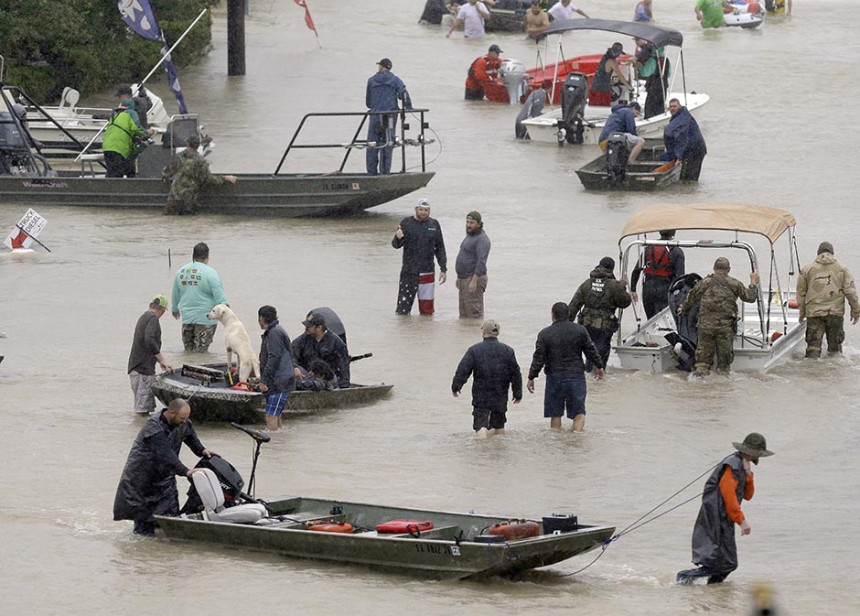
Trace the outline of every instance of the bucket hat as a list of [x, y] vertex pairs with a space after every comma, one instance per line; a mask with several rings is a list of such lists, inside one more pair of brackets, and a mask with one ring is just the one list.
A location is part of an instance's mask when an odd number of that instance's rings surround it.
[[774, 452], [767, 450], [766, 439], [762, 434], [753, 432], [747, 435], [742, 443], [733, 442], [733, 446], [740, 452], [755, 457], [765, 457], [774, 455]]

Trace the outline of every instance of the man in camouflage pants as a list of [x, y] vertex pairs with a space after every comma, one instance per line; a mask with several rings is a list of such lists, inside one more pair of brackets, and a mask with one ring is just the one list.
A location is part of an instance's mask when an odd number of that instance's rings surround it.
[[714, 264], [713, 273], [697, 283], [687, 296], [679, 310], [679, 314], [686, 314], [699, 302], [698, 333], [698, 341], [696, 349], [694, 376], [705, 376], [709, 374], [714, 355], [717, 355], [717, 372], [728, 373], [734, 357], [733, 346], [738, 311], [737, 298], [750, 304], [758, 298], [759, 275], [757, 271], [750, 272], [750, 284], [747, 288], [740, 281], [729, 276], [730, 262], [724, 257], [719, 257]]
[[[611, 351], [611, 336], [620, 328], [615, 312], [618, 308], [625, 308], [631, 304], [632, 299], [626, 288], [626, 280], [616, 280], [614, 274], [615, 260], [608, 256], [601, 259], [597, 267], [590, 273], [589, 278], [579, 286], [569, 304], [570, 320], [574, 321], [579, 312], [578, 322], [585, 328], [600, 354], [605, 368]], [[587, 359], [585, 370], [591, 373], [593, 366], [591, 361]]]
[[860, 321], [860, 307], [853, 277], [844, 265], [838, 263], [834, 256], [833, 245], [828, 242], [822, 242], [819, 247], [815, 261], [801, 270], [797, 284], [797, 295], [800, 321], [807, 320], [806, 342], [807, 344], [806, 357], [813, 358], [820, 357], [822, 341], [826, 333], [828, 354], [836, 354], [841, 352], [845, 335], [843, 327], [846, 298], [851, 308], [850, 316], [853, 325]]
[[234, 185], [238, 179], [232, 175], [219, 176], [210, 174], [208, 162], [196, 151], [201, 143], [197, 135], [189, 137], [186, 141], [186, 148], [179, 153], [164, 169], [162, 176], [162, 181], [172, 181], [166, 205], [163, 213], [177, 215], [196, 214], [198, 206], [198, 196], [203, 187], [208, 184], [219, 185], [227, 181]]

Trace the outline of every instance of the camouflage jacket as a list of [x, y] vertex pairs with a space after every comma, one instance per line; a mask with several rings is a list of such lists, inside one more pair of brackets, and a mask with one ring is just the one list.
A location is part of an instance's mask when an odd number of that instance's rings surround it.
[[815, 261], [801, 270], [796, 287], [799, 311], [801, 318], [834, 315], [844, 315], [846, 298], [850, 306], [852, 319], [860, 316], [860, 307], [853, 277], [846, 267], [840, 264], [831, 253], [825, 252], [818, 255]]
[[688, 313], [695, 304], [699, 304], [698, 328], [709, 328], [733, 327], [738, 313], [737, 302], [738, 298], [745, 302], [752, 303], [757, 299], [758, 291], [755, 285], [746, 286], [740, 281], [725, 274], [714, 273], [699, 281], [686, 297], [681, 309], [682, 314]]
[[583, 326], [596, 328], [617, 330], [618, 321], [614, 312], [619, 308], [625, 308], [631, 304], [632, 299], [622, 282], [616, 280], [612, 272], [599, 266], [590, 273], [589, 279], [580, 285], [569, 304], [570, 318], [572, 322], [580, 311], [578, 322]]
[[198, 196], [203, 187], [208, 184], [220, 185], [224, 182], [224, 178], [210, 173], [208, 162], [197, 152], [186, 148], [176, 155], [163, 171], [162, 180], [172, 182], [168, 197], [169, 200], [178, 201], [196, 205]]

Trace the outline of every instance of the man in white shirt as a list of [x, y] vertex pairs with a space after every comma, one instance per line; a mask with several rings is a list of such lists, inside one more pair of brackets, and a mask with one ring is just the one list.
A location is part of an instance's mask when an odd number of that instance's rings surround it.
[[476, 0], [468, 0], [468, 4], [461, 6], [446, 36], [450, 37], [451, 34], [459, 25], [464, 24], [464, 33], [466, 38], [474, 38], [484, 36], [485, 32], [484, 21], [490, 18], [490, 13], [485, 4]]
[[572, 4], [572, 0], [560, 0], [548, 10], [549, 15], [552, 17], [553, 21], [566, 20], [571, 19], [574, 12], [579, 14], [588, 19], [588, 14]]

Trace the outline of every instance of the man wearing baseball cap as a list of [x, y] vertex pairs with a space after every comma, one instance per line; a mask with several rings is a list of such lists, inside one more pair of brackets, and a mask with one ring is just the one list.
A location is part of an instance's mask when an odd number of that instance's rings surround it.
[[369, 116], [367, 140], [366, 161], [368, 175], [383, 175], [390, 174], [397, 116], [398, 101], [402, 101], [404, 110], [412, 108], [412, 102], [403, 82], [391, 71], [393, 64], [389, 58], [382, 58], [377, 64], [377, 72], [368, 79], [366, 93], [366, 105], [370, 112], [394, 112], [392, 113], [373, 113]]
[[734, 358], [733, 345], [738, 313], [737, 299], [750, 303], [755, 302], [758, 296], [759, 275], [757, 271], [750, 272], [750, 285], [746, 286], [738, 280], [728, 275], [731, 268], [728, 258], [720, 257], [715, 260], [712, 274], [699, 281], [688, 294], [678, 311], [682, 315], [689, 313], [695, 305], [699, 303], [698, 330], [698, 338], [695, 356], [694, 376], [708, 376], [715, 354], [718, 372], [728, 373]]
[[157, 295], [150, 301], [148, 310], [139, 317], [135, 329], [128, 364], [128, 372], [134, 397], [134, 412], [141, 416], [147, 416], [155, 410], [155, 400], [151, 387], [155, 377], [155, 366], [156, 362], [166, 371], [172, 370], [172, 366], [167, 363], [161, 353], [161, 330], [159, 320], [168, 309], [168, 299], [163, 295]]
[[447, 278], [447, 257], [441, 227], [438, 221], [430, 217], [431, 202], [426, 198], [420, 198], [417, 203], [414, 216], [404, 218], [399, 224], [391, 243], [395, 249], [403, 249], [403, 253], [396, 312], [401, 315], [410, 315], [416, 294], [419, 299], [419, 314], [429, 316], [435, 312], [435, 273], [434, 256], [439, 265], [440, 271], [439, 285], [444, 284]]
[[692, 583], [696, 578], [707, 577], [708, 584], [721, 582], [738, 567], [737, 551], [734, 536], [736, 523], [741, 527], [742, 535], [750, 535], [751, 527], [741, 510], [740, 501], [752, 499], [755, 489], [750, 463], [757, 465], [760, 458], [774, 455], [768, 450], [765, 436], [754, 432], [747, 435], [742, 442], [733, 442], [736, 451], [725, 458], [718, 464], [705, 484], [701, 505], [692, 535], [692, 562], [699, 567], [677, 573], [677, 582], [682, 583]]
[[500, 53], [504, 53], [498, 45], [494, 44], [489, 47], [487, 54], [474, 60], [468, 70], [465, 88], [465, 100], [483, 100], [485, 93], [484, 89], [487, 84], [499, 82], [499, 72], [501, 65]]
[[291, 347], [292, 358], [298, 389], [302, 389], [302, 382], [308, 375], [311, 370], [311, 365], [317, 360], [321, 360], [329, 366], [335, 375], [339, 387], [344, 388], [349, 387], [350, 379], [350, 360], [346, 345], [336, 334], [329, 332], [324, 315], [317, 311], [311, 311], [302, 323], [305, 328], [304, 333], [300, 335], [292, 342]]
[[472, 394], [473, 418], [473, 429], [479, 438], [484, 438], [490, 434], [490, 429], [495, 434], [503, 434], [506, 421], [507, 401], [509, 387], [512, 391], [514, 405], [522, 400], [522, 375], [513, 348], [498, 341], [500, 327], [497, 321], [491, 319], [485, 321], [482, 326], [482, 342], [475, 344], [468, 349], [457, 367], [452, 383], [452, 392], [454, 397], [458, 397], [462, 388], [471, 376], [473, 377]]

